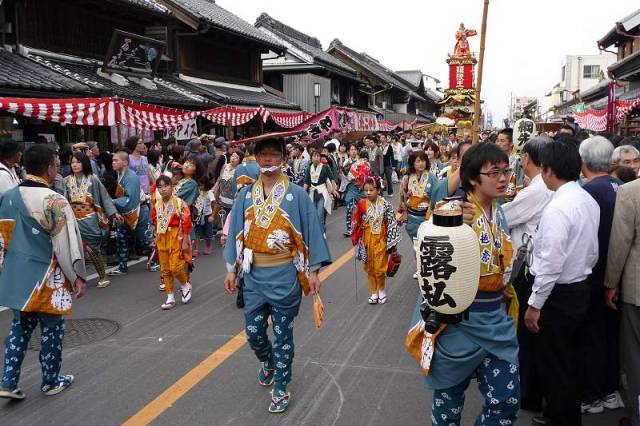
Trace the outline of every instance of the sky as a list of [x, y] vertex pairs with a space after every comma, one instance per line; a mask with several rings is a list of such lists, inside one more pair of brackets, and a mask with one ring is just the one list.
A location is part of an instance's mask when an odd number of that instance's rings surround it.
[[[452, 52], [455, 44], [455, 32], [461, 22], [480, 33], [482, 18], [483, 0], [394, 0], [390, 1], [370, 0], [325, 0], [321, 1], [295, 0], [216, 0], [218, 4], [252, 24], [262, 12], [319, 40], [326, 49], [334, 38], [338, 38], [346, 45], [359, 52], [366, 52], [394, 71], [418, 69], [441, 80], [443, 88], [448, 87], [447, 53]], [[621, 19], [635, 10], [634, 2], [627, 0], [539, 0], [535, 2], [519, 0], [491, 0], [489, 7], [482, 92], [482, 98], [497, 124], [508, 115], [511, 92], [515, 96], [541, 96], [550, 91], [560, 78], [562, 58], [566, 55], [599, 54], [596, 43]], [[468, 39], [472, 50], [479, 52], [480, 36]]]

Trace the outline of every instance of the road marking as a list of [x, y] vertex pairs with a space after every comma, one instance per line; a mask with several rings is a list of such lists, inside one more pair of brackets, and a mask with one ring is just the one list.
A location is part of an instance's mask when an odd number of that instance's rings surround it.
[[[140, 259], [128, 261], [127, 264], [128, 267], [147, 261], [145, 257], [141, 257]], [[87, 282], [99, 277], [100, 276], [96, 273], [88, 275], [86, 281]], [[0, 306], [0, 312], [1, 312], [5, 311], [10, 309], [6, 307]]]
[[[183, 396], [191, 390], [227, 359], [246, 344], [246, 338], [243, 330], [228, 341], [221, 347], [206, 358], [190, 371], [179, 379], [148, 404], [122, 424], [124, 426], [131, 426], [148, 425], [174, 404]], [[319, 277], [321, 281], [325, 280], [348, 262], [354, 256], [354, 250], [350, 249], [334, 262], [326, 268], [320, 272]]]

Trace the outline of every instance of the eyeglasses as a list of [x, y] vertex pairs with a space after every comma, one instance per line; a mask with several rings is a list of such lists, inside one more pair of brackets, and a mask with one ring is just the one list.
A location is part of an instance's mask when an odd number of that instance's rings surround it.
[[510, 178], [513, 172], [514, 171], [510, 168], [506, 168], [508, 169], [498, 170], [493, 170], [489, 172], [481, 172], [478, 174], [483, 175], [484, 175], [492, 179], [496, 179], [501, 175], [505, 176], [505, 178]]

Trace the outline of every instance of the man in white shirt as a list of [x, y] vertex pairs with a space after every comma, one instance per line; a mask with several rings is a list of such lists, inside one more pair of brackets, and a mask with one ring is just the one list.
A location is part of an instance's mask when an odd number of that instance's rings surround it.
[[0, 143], [0, 197], [9, 190], [17, 186], [22, 182], [16, 172], [16, 167], [21, 161], [23, 150], [23, 145], [17, 142], [11, 140]]
[[[510, 228], [512, 245], [515, 254], [525, 241], [530, 241], [526, 246], [528, 250], [525, 256], [526, 263], [530, 257], [533, 245], [531, 240], [535, 235], [544, 209], [551, 200], [553, 192], [548, 189], [543, 180], [541, 174], [540, 153], [543, 145], [554, 141], [546, 135], [541, 135], [530, 139], [522, 148], [522, 166], [525, 174], [531, 183], [519, 192], [513, 201], [502, 205], [503, 212]], [[542, 407], [542, 396], [535, 368], [535, 364], [532, 351], [533, 337], [531, 333], [526, 327], [523, 319], [533, 284], [533, 277], [527, 269], [530, 265], [525, 263], [519, 273], [513, 279], [520, 307], [518, 327], [517, 331], [520, 348], [519, 354], [521, 385], [521, 408], [533, 411], [540, 411]]]
[[525, 317], [525, 324], [530, 331], [535, 334], [533, 344], [536, 371], [540, 380], [543, 395], [547, 405], [544, 411], [544, 418], [534, 418], [534, 424], [581, 425], [580, 397], [576, 378], [577, 333], [585, 318], [589, 306], [590, 290], [587, 280], [598, 259], [598, 233], [600, 210], [596, 201], [576, 182], [580, 178], [581, 160], [576, 142], [569, 140], [545, 144], [541, 150], [542, 178], [547, 187], [555, 193], [543, 213], [534, 242], [534, 253], [531, 271], [535, 278]]

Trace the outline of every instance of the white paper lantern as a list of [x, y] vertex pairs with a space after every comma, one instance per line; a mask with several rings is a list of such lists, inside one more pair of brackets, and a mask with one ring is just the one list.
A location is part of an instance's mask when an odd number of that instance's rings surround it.
[[434, 211], [432, 219], [421, 224], [418, 230], [415, 244], [417, 261], [419, 287], [424, 298], [431, 309], [436, 312], [443, 314], [458, 314], [465, 311], [472, 303], [477, 293], [480, 276], [480, 250], [477, 236], [472, 228], [462, 223], [462, 212], [456, 201], [452, 201], [442, 208], [438, 208]]

